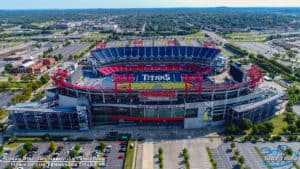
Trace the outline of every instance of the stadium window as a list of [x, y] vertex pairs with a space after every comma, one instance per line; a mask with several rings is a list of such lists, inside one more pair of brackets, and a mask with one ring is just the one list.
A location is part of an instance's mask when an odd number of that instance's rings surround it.
[[196, 118], [198, 115], [198, 108], [193, 108], [195, 109], [186, 109], [185, 118]]

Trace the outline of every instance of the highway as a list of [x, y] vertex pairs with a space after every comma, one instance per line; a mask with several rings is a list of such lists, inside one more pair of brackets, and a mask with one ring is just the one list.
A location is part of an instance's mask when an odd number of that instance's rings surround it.
[[83, 48], [91, 44], [87, 42], [81, 42], [83, 43], [78, 43], [72, 44], [68, 46], [61, 48], [58, 49], [53, 52], [53, 54], [54, 56], [60, 54], [62, 54], [64, 56], [63, 61], [65, 61], [69, 59], [69, 56], [77, 52]]

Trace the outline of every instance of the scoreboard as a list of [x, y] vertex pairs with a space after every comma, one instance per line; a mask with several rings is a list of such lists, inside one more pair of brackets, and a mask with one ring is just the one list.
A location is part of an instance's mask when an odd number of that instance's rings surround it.
[[157, 72], [153, 73], [139, 73], [134, 75], [135, 77], [135, 81], [138, 82], [181, 82], [182, 80], [181, 73], [166, 73]]

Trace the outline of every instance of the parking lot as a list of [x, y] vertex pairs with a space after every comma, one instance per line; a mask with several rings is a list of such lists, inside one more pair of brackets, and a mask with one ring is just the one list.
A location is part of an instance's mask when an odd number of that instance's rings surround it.
[[[262, 159], [259, 156], [255, 149], [256, 146], [259, 149], [267, 147], [268, 148], [273, 151], [277, 149], [279, 145], [285, 145], [292, 148], [293, 152], [299, 155], [300, 149], [300, 144], [296, 142], [287, 142], [289, 143], [283, 142], [277, 142], [275, 143], [241, 143], [237, 144], [237, 147], [241, 155], [244, 155], [242, 156], [246, 157], [245, 164], [251, 167], [252, 168], [256, 168], [267, 169], [267, 168], [264, 164]], [[280, 167], [275, 167], [277, 168], [284, 169], [292, 167], [292, 164], [287, 164]], [[300, 161], [298, 156], [296, 159], [294, 159], [297, 164], [300, 165]]]
[[[9, 165], [13, 165], [20, 168], [17, 169], [32, 169], [34, 165], [39, 164], [43, 164], [47, 168], [56, 169], [60, 169], [64, 165], [69, 166], [73, 166], [73, 168], [84, 169], [91, 168], [95, 168], [96, 165], [98, 165], [102, 168], [111, 169], [122, 169], [124, 161], [126, 149], [126, 145], [120, 145], [120, 142], [103, 142], [107, 145], [103, 152], [100, 151], [100, 142], [96, 141], [91, 142], [56, 142], [57, 148], [55, 152], [51, 153], [49, 149], [49, 142], [39, 142], [33, 143], [33, 147], [30, 152], [25, 155], [22, 159], [18, 157], [18, 151], [22, 149], [23, 145], [24, 144], [20, 144], [16, 149], [9, 149], [5, 148], [5, 152], [0, 164], [0, 168], [4, 168]], [[79, 150], [77, 151], [77, 155], [73, 158], [70, 157], [70, 151], [74, 149], [76, 144], [79, 144], [81, 145]]]
[[153, 154], [154, 160], [153, 159], [154, 164], [154, 168], [157, 169], [159, 168], [158, 157], [158, 151], [159, 147], [163, 148], [164, 168], [171, 169], [180, 169], [185, 167], [184, 161], [183, 154], [182, 152], [184, 148], [187, 148], [190, 158], [189, 160], [191, 169], [192, 168], [199, 168], [199, 166], [203, 167], [204, 168], [210, 168], [212, 167], [207, 153], [206, 148], [207, 147], [217, 148], [221, 143], [221, 141], [217, 138], [199, 138], [195, 139], [176, 140], [170, 141], [164, 141], [154, 142], [154, 156]]

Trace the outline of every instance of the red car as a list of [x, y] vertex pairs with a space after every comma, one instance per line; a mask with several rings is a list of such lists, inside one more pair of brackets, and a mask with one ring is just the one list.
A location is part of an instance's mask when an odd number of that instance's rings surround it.
[[123, 159], [124, 157], [124, 155], [120, 155], [119, 154], [118, 159]]
[[107, 154], [104, 154], [103, 157], [108, 157]]
[[125, 141], [120, 141], [120, 145], [126, 145], [128, 143]]

